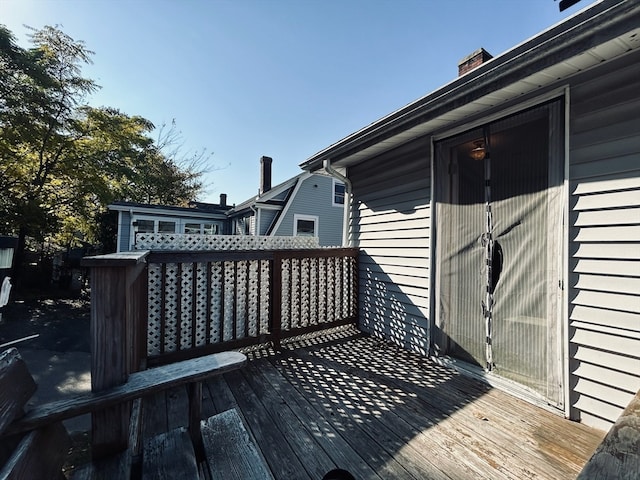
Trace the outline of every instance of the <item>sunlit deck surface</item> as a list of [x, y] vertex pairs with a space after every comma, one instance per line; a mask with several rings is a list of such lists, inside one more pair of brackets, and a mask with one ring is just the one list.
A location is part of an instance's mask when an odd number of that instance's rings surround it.
[[[203, 418], [234, 407], [240, 411], [276, 479], [320, 479], [328, 470], [338, 467], [351, 471], [357, 479], [525, 479], [532, 478], [559, 479], [574, 478], [603, 438], [605, 433], [565, 419], [428, 360], [348, 328], [325, 335], [297, 340], [284, 345], [280, 353], [266, 348], [249, 353], [250, 362], [246, 368], [215, 379], [204, 386]], [[174, 390], [147, 402], [145, 425], [153, 427], [147, 434], [186, 424], [185, 412], [186, 392]]]

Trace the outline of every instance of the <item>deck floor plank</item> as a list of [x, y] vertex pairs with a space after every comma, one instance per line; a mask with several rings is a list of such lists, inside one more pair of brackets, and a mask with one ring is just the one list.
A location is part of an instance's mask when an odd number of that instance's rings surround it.
[[359, 478], [382, 480], [362, 457], [351, 446], [324, 416], [320, 415], [303, 395], [290, 384], [284, 380], [280, 372], [269, 362], [265, 360], [259, 360], [259, 373], [269, 384], [273, 390], [278, 392], [286, 401], [289, 407], [301, 421], [306, 421], [305, 425], [325, 452], [329, 455], [337, 468], [342, 468], [352, 472]]
[[[511, 478], [507, 472], [500, 471], [499, 464], [485, 452], [486, 445], [480, 444], [478, 448], [480, 455], [465, 456], [463, 452], [471, 447], [470, 442], [473, 432], [464, 425], [441, 426], [441, 421], [450, 421], [442, 412], [433, 406], [419, 401], [415, 395], [405, 395], [410, 386], [405, 382], [396, 385], [393, 380], [362, 371], [360, 378], [368, 382], [369, 390], [376, 393], [366, 395], [369, 403], [375, 403], [381, 414], [375, 415], [376, 419], [396, 434], [416, 458], [424, 457], [423, 453], [428, 450], [429, 469], [435, 479], [438, 470], [448, 478], [487, 478], [502, 479]], [[293, 353], [307, 359], [310, 362], [336, 369], [346, 375], [350, 374], [350, 367], [345, 367], [332, 360], [310, 355], [301, 349]], [[429, 432], [437, 431], [438, 435], [424, 434], [425, 428], [429, 428]], [[365, 410], [364, 415], [372, 413]], [[332, 352], [330, 357], [335, 358]]]
[[[465, 391], [459, 387], [455, 390], [459, 393], [455, 398], [441, 393], [452, 389], [446, 388], [450, 382], [455, 384], [458, 374], [431, 364], [426, 371], [408, 355], [399, 349], [394, 352], [390, 346], [387, 351], [395, 353], [392, 358], [402, 361], [405, 366], [413, 365], [412, 371], [422, 374], [407, 381], [388, 371], [391, 358], [377, 367], [375, 358], [360, 368], [360, 376], [391, 391], [398, 389], [411, 394], [403, 397], [401, 402], [390, 402], [393, 412], [400, 413], [406, 404], [415, 410], [414, 421], [416, 425], [432, 425], [428, 428], [437, 430], [439, 438], [449, 439], [448, 447], [454, 452], [454, 462], [464, 450], [473, 451], [475, 455], [463, 455], [464, 461], [459, 463], [472, 468], [476, 471], [476, 475], [499, 478], [501, 470], [504, 477], [526, 478], [530, 473], [527, 465], [538, 464], [544, 469], [547, 465], [530, 448], [521, 448], [521, 443], [512, 443], [512, 435], [518, 435], [522, 438], [528, 438], [519, 425], [509, 425], [507, 429], [499, 428], [494, 420], [500, 417], [502, 409], [495, 404], [489, 404], [472, 415], [467, 415], [476, 403], [468, 401], [483, 392], [483, 388], [475, 389], [473, 393]], [[344, 347], [340, 351], [332, 350], [323, 355], [309, 354], [314, 361], [322, 361], [325, 356], [331, 358], [332, 363], [343, 369], [351, 368], [349, 359], [340, 352], [353, 350]], [[550, 465], [546, 473], [551, 476], [557, 471], [563, 472], [565, 468], [564, 462], [556, 465]], [[504, 465], [511, 465], [512, 472], [505, 471]], [[440, 383], [436, 389], [432, 386], [445, 378], [446, 382]], [[456, 453], [454, 446], [464, 449]], [[435, 373], [437, 380], [428, 378]], [[465, 412], [460, 414], [462, 404]], [[516, 457], [519, 461], [514, 463], [512, 459]], [[406, 419], [411, 422], [411, 416]]]
[[166, 396], [163, 391], [159, 393], [150, 395], [144, 398], [143, 402], [142, 411], [143, 420], [142, 425], [143, 430], [142, 432], [143, 438], [150, 438], [154, 436], [168, 431], [167, 410]]
[[[575, 478], [604, 436], [604, 432], [573, 422], [427, 359], [358, 332], [354, 328], [288, 341], [280, 352], [267, 349], [248, 352], [249, 364], [243, 371], [230, 372], [203, 383], [203, 418], [234, 408], [239, 412], [276, 479], [320, 479], [324, 470], [339, 467], [353, 472], [358, 480], [415, 479], [462, 480], [478, 478], [505, 479], [544, 479]], [[155, 416], [161, 418], [157, 410], [165, 407], [164, 427], [183, 421], [170, 413], [179, 404], [166, 399], [152, 407]]]
[[381, 428], [376, 424], [352, 417], [344, 407], [344, 402], [351, 401], [338, 392], [338, 378], [318, 372], [315, 365], [310, 364], [290, 353], [285, 356], [274, 358], [274, 365], [283, 375], [309, 402], [320, 415], [324, 416], [352, 447], [355, 451], [359, 452], [374, 470], [383, 478], [416, 479], [400, 461], [396, 459], [389, 453], [389, 449], [397, 448], [399, 450], [402, 446], [391, 433]]
[[276, 425], [276, 419], [271, 418], [261, 401], [256, 394], [246, 382], [242, 373], [237, 371], [226, 374], [225, 378], [234, 394], [238, 407], [241, 411], [247, 424], [251, 430], [275, 478], [284, 478], [293, 480], [310, 478], [305, 470], [301, 461], [293, 451]]
[[423, 478], [428, 471], [428, 478], [436, 480], [447, 480], [451, 478], [450, 473], [437, 467], [433, 462], [433, 451], [425, 455], [407, 441], [414, 437], [407, 432], [412, 428], [398, 417], [397, 410], [402, 404], [395, 402], [395, 395], [381, 384], [360, 375], [355, 383], [351, 372], [343, 369], [333, 361], [327, 361], [320, 357], [301, 354], [302, 350], [297, 350], [290, 353], [313, 367], [313, 369], [324, 377], [333, 379], [333, 384], [321, 384], [319, 388], [323, 391], [323, 396], [330, 397], [332, 404], [329, 411], [339, 412], [347, 422], [355, 422], [392, 457], [416, 479]]
[[174, 387], [166, 391], [165, 395], [167, 411], [167, 427], [169, 431], [179, 427], [184, 426], [188, 424], [188, 398], [187, 391], [185, 386], [181, 386], [177, 387]]
[[233, 408], [237, 408], [238, 406], [234, 396], [225, 379], [224, 376], [217, 376], [208, 380], [203, 383], [203, 391], [206, 387], [209, 392], [213, 405], [213, 409], [217, 414]]
[[306, 471], [311, 478], [321, 478], [328, 471], [335, 467], [335, 465], [309, 432], [301, 419], [297, 417], [287, 403], [287, 399], [279, 396], [277, 392], [262, 378], [259, 372], [260, 365], [256, 362], [252, 362], [244, 371], [246, 381], [251, 387], [263, 405], [268, 416], [273, 420], [285, 439], [300, 461]]

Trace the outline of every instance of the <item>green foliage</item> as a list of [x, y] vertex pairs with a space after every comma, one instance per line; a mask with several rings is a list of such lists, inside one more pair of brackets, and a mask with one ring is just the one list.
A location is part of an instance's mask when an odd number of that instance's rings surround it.
[[201, 190], [200, 176], [203, 172], [196, 163], [183, 164], [176, 159], [176, 150], [166, 153], [167, 146], [171, 146], [171, 136], [163, 145], [153, 140], [151, 134], [155, 127], [149, 120], [138, 116], [130, 116], [110, 107], [95, 108], [87, 105], [86, 98], [98, 88], [94, 81], [82, 76], [82, 67], [90, 63], [92, 54], [81, 41], [74, 40], [57, 28], [48, 26], [38, 30], [33, 29], [30, 38], [32, 47], [28, 49], [19, 48], [10, 30], [0, 25], [0, 233], [8, 233], [69, 246], [77, 239], [94, 242], [104, 229], [100, 222], [108, 204], [116, 199], [150, 203], [183, 204], [196, 197]]

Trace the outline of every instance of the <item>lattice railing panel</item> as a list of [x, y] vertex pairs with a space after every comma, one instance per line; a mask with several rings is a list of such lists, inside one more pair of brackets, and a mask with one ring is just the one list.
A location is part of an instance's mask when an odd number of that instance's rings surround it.
[[206, 345], [207, 341], [207, 324], [210, 323], [208, 307], [207, 263], [197, 263], [195, 273], [196, 274], [194, 294], [195, 304], [195, 317], [194, 326], [195, 346], [200, 347]]
[[270, 278], [269, 261], [263, 260], [258, 262], [259, 264], [259, 275], [258, 279], [259, 287], [258, 295], [259, 309], [259, 321], [258, 323], [260, 332], [264, 332], [268, 331], [269, 327], [270, 303], [271, 286]]
[[320, 249], [318, 237], [290, 236], [254, 236], [187, 234], [167, 233], [137, 233], [135, 237], [134, 250], [164, 250], [199, 251], [268, 250], [297, 249]]
[[209, 329], [209, 341], [206, 343], [218, 343], [222, 341], [223, 337], [224, 313], [224, 303], [223, 289], [224, 279], [223, 275], [224, 264], [221, 262], [212, 262], [210, 269], [210, 305], [209, 318], [210, 322]]
[[[252, 342], [268, 338], [276, 332], [294, 332], [353, 319], [357, 312], [357, 263], [353, 250], [342, 249], [335, 256], [328, 251], [319, 249], [307, 255], [299, 250], [270, 252], [152, 252], [149, 257], [148, 280], [148, 321], [147, 352], [150, 358], [228, 342]], [[272, 295], [279, 296], [278, 308], [271, 305]], [[282, 281], [274, 286], [276, 265], [280, 268], [277, 276]]]
[[175, 343], [180, 345], [180, 351], [191, 347], [195, 345], [192, 340], [193, 328], [192, 322], [194, 305], [193, 302], [193, 295], [191, 295], [193, 284], [193, 276], [194, 272], [193, 265], [189, 264], [180, 265], [179, 274], [180, 298], [178, 306], [180, 322], [178, 331], [176, 333], [177, 338]]
[[163, 296], [162, 292], [163, 272], [162, 264], [150, 264], [148, 270], [148, 315], [147, 338], [147, 351], [149, 355], [157, 355], [161, 353], [162, 334], [161, 330], [162, 326]]
[[165, 312], [171, 312], [174, 314], [165, 314], [164, 329], [163, 348], [165, 352], [173, 352], [177, 350], [178, 322], [178, 315], [176, 314], [179, 303], [179, 288], [178, 268], [177, 264], [171, 263], [166, 265], [165, 272], [165, 279], [164, 298]]

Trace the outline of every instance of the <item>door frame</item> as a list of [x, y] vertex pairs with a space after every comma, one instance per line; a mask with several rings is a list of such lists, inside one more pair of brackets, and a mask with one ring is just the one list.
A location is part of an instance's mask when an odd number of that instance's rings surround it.
[[[569, 190], [570, 118], [570, 85], [563, 85], [545, 93], [486, 115], [439, 132], [431, 136], [430, 153], [430, 186], [431, 190], [430, 207], [431, 213], [430, 226], [432, 234], [430, 238], [430, 290], [434, 294], [430, 295], [429, 341], [429, 355], [438, 363], [455, 369], [464, 374], [471, 376], [535, 405], [568, 418], [570, 414], [569, 333], [569, 305], [568, 298], [569, 264]], [[562, 284], [559, 289], [557, 307], [557, 330], [558, 352], [557, 365], [559, 376], [562, 380], [562, 405], [558, 407], [550, 406], [544, 397], [527, 387], [509, 379], [492, 374], [439, 352], [434, 342], [434, 333], [440, 309], [436, 296], [439, 291], [438, 276], [438, 240], [435, 193], [436, 184], [435, 153], [435, 144], [439, 141], [541, 105], [554, 100], [560, 100], [564, 107], [563, 144], [564, 158], [560, 192], [560, 228], [556, 239], [560, 244], [558, 250], [558, 271]]]

